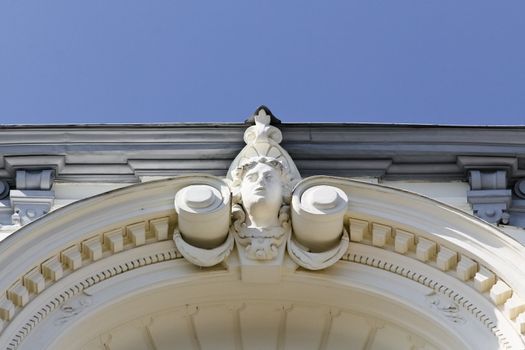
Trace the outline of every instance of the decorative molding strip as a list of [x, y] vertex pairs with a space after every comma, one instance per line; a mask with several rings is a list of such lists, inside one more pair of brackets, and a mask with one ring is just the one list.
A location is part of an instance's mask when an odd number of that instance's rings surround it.
[[66, 323], [70, 317], [74, 316], [73, 313], [79, 312], [88, 305], [80, 305], [79, 310], [69, 312], [67, 308], [62, 307], [68, 300], [82, 292], [86, 289], [93, 286], [98, 283], [123, 273], [140, 267], [177, 259], [183, 259], [174, 247], [168, 250], [159, 252], [155, 254], [130, 260], [128, 262], [122, 263], [116, 266], [112, 266], [106, 269], [84, 279], [58, 294], [56, 297], [41, 307], [39, 311], [28, 319], [28, 321], [22, 328], [18, 330], [8, 344], [6, 350], [15, 350], [33, 329], [54, 310], [61, 308], [66, 315], [59, 320]]
[[[348, 223], [352, 241], [398, 253], [417, 260], [442, 271], [464, 283], [475, 290], [484, 298], [489, 300], [514, 326], [523, 336], [525, 328], [524, 322], [525, 318], [525, 301], [521, 296], [517, 296], [508, 284], [482, 264], [474, 259], [456, 251], [452, 247], [447, 247], [412, 233], [392, 227], [392, 229], [383, 223], [371, 222], [350, 217]], [[384, 263], [370, 257], [360, 257], [352, 254], [351, 249], [349, 254], [343, 256], [343, 260], [353, 261], [388, 270], [405, 276], [432, 288], [437, 292], [448, 295], [454, 300], [462, 298], [457, 293], [449, 295], [448, 287], [440, 285], [431, 285], [427, 276], [412, 276], [406, 271], [397, 271], [398, 267], [394, 269], [390, 266], [386, 268]], [[377, 231], [377, 227], [381, 227], [381, 232], [392, 232], [394, 239], [387, 240], [385, 244], [378, 245], [373, 232]], [[490, 329], [494, 328], [493, 332], [497, 332], [496, 325], [487, 319], [480, 319], [478, 314], [481, 311], [470, 305], [468, 309]], [[407, 249], [401, 247], [400, 242], [406, 242], [407, 238], [415, 240], [416, 244]], [[461, 305], [466, 305], [467, 301], [463, 300]]]
[[[138, 223], [100, 233], [77, 244], [64, 249], [55, 255], [48, 258], [37, 266], [35, 266], [17, 280], [7, 290], [0, 294], [0, 333], [16, 315], [31, 299], [56, 282], [80, 268], [124, 250], [128, 250], [141, 245], [170, 239], [172, 232], [169, 216], [151, 219]], [[182, 256], [178, 253], [174, 253], [178, 259]], [[79, 292], [74, 289], [73, 294]], [[82, 285], [80, 290], [86, 287]], [[135, 267], [133, 262], [130, 266]], [[42, 311], [47, 314], [48, 311]]]
[[[482, 266], [477, 270], [479, 264], [472, 259], [415, 234], [380, 223], [350, 218], [348, 222], [350, 229], [350, 234], [354, 242], [358, 237], [361, 244], [383, 249], [415, 259], [442, 271], [447, 266], [447, 274], [455, 277], [458, 281], [476, 289], [483, 296], [490, 299], [509, 320], [515, 320], [516, 329], [523, 329], [522, 323], [525, 318], [524, 305], [520, 298], [514, 296], [511, 288], [486, 268]], [[145, 232], [146, 244], [157, 242], [157, 237], [170, 237], [170, 217], [152, 219], [117, 229], [106, 231], [63, 250], [55, 256], [49, 258], [40, 264], [40, 269], [34, 268], [13, 284], [0, 300], [0, 309], [1, 325], [5, 327], [28, 301], [43, 290], [38, 286], [43, 275], [48, 286], [82, 266], [87, 266], [93, 262], [93, 254], [98, 248], [102, 249], [99, 259], [107, 258], [115, 253], [108, 237], [119, 236], [122, 232], [127, 232], [123, 237], [123, 251], [136, 247], [133, 238], [128, 235], [130, 226], [134, 228], [142, 227], [148, 228]], [[116, 275], [139, 267], [163, 261], [182, 258], [181, 254], [173, 249], [167, 252], [160, 252], [151, 256], [138, 258], [108, 269], [86, 278], [64, 291], [46, 304], [19, 329], [11, 340], [7, 349], [12, 350], [16, 349], [33, 328], [51, 312], [85, 289]], [[342, 260], [373, 266], [410, 279], [430, 288], [440, 295], [446, 296], [453, 304], [464, 308], [490, 330], [506, 348], [510, 348], [509, 341], [493, 320], [461, 294], [427, 276], [423, 275], [389, 262], [373, 257], [350, 252], [343, 256]], [[386, 231], [389, 236], [383, 245], [373, 244], [374, 230], [382, 236]], [[445, 318], [462, 321], [455, 314]], [[81, 246], [90, 247], [82, 251]], [[418, 257], [417, 246], [421, 246]], [[455, 264], [459, 255], [460, 263]], [[459, 266], [462, 260], [465, 267]], [[470, 276], [466, 280], [461, 276]], [[437, 262], [440, 256], [442, 263]], [[468, 271], [462, 272], [458, 275], [457, 271]], [[444, 307], [440, 304], [435, 307]]]
[[[232, 124], [178, 125], [174, 124], [138, 125], [0, 126], [0, 153], [7, 156], [0, 156], [0, 178], [8, 180], [13, 186], [16, 170], [22, 168], [42, 169], [47, 168], [55, 169], [58, 181], [81, 181], [138, 182], [140, 176], [173, 176], [193, 172], [198, 169], [214, 175], [225, 175], [229, 165], [242, 146], [242, 136], [247, 124]], [[466, 179], [466, 171], [475, 168], [495, 169], [494, 165], [510, 169], [512, 178], [516, 179], [525, 175], [522, 163], [525, 158], [525, 148], [523, 143], [525, 129], [521, 127], [474, 127], [344, 124], [279, 124], [284, 140], [283, 145], [297, 161], [298, 168], [303, 176], [317, 175], [352, 176], [378, 176], [386, 178]]]
[[[481, 310], [475, 306], [472, 302], [457, 292], [438, 282], [424, 275], [390, 262], [366, 255], [349, 253], [342, 257], [343, 261], [353, 262], [381, 269], [412, 280], [427, 287], [432, 289], [437, 294], [446, 296], [448, 299], [453, 301], [451, 305], [461, 306], [469, 312], [497, 337], [501, 345], [506, 349], [512, 349], [511, 345], [509, 341], [494, 321]], [[460, 323], [465, 321], [454, 315], [452, 318], [445, 314], [445, 317], [455, 323]]]

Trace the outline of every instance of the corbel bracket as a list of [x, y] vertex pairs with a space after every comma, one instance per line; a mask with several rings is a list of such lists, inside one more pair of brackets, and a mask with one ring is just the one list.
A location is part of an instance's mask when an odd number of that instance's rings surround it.
[[469, 170], [469, 183], [472, 189], [467, 192], [467, 200], [472, 206], [475, 215], [488, 222], [494, 224], [502, 223], [505, 224], [509, 223], [510, 216], [508, 212], [512, 199], [512, 191], [507, 188], [507, 172], [503, 170], [484, 171], [478, 170]]

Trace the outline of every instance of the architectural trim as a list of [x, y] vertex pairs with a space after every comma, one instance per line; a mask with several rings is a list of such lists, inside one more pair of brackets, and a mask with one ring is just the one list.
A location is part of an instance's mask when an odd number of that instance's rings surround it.
[[[9, 153], [0, 159], [1, 190], [11, 195], [0, 202], [6, 232], [14, 231], [0, 246], [0, 343], [9, 344], [7, 349], [48, 347], [81, 331], [77, 328], [82, 322], [119, 308], [122, 300], [135, 300], [135, 317], [143, 318], [161, 306], [161, 299], [149, 303], [136, 298], [146, 292], [161, 294], [176, 286], [187, 293], [182, 300], [163, 300], [173, 307], [195, 307], [186, 317], [191, 322], [200, 305], [220, 298], [234, 318], [235, 348], [243, 348], [239, 314], [246, 304], [258, 299], [275, 302], [282, 307], [278, 344], [284, 345], [287, 309], [281, 300], [267, 298], [277, 287], [288, 292], [297, 290], [293, 303], [306, 296], [304, 285], [321, 291], [308, 295], [311, 305], [325, 304], [323, 335], [318, 342], [326, 347], [333, 314], [359, 310], [374, 319], [366, 342], [372, 344], [379, 329], [377, 316], [383, 312], [375, 305], [359, 305], [347, 300], [347, 293], [362, 301], [368, 296], [394, 314], [383, 317], [408, 328], [412, 346], [461, 343], [474, 349], [486, 344], [505, 349], [525, 349], [525, 273], [520, 265], [525, 257], [525, 248], [491, 224], [520, 221], [524, 186], [520, 177], [525, 173], [525, 152], [489, 157], [472, 152], [432, 153], [426, 147], [448, 147], [451, 139], [431, 136], [437, 128], [422, 128], [422, 135], [412, 136], [410, 147], [395, 134], [387, 141], [376, 138], [386, 130], [366, 125], [353, 141], [336, 129], [312, 130], [290, 125], [289, 145], [291, 149], [307, 139], [332, 152], [327, 161], [348, 177], [350, 168], [356, 164], [362, 177], [371, 166], [379, 180], [418, 173], [445, 176], [455, 173], [468, 174], [471, 190], [462, 198], [473, 205], [474, 213], [485, 221], [423, 196], [378, 185], [329, 176], [302, 177], [300, 171], [320, 170], [326, 160], [314, 157], [312, 148], [298, 149], [297, 161], [280, 145], [284, 134], [271, 123], [279, 121], [263, 106], [253, 116], [253, 124], [244, 133], [245, 145], [232, 161], [224, 178], [207, 175], [188, 175], [130, 186], [71, 204], [48, 214], [54, 203], [53, 181], [65, 181], [64, 173], [76, 181], [86, 181], [86, 168], [97, 174], [135, 182], [143, 176], [173, 175], [180, 170], [177, 153], [165, 153], [160, 157], [172, 165], [164, 167], [154, 154], [151, 168], [143, 158], [126, 158], [131, 154], [151, 155], [149, 146], [167, 152], [162, 140], [120, 144], [116, 149], [104, 146], [105, 156], [91, 150], [89, 140], [78, 144], [66, 142], [68, 153], [19, 155]], [[179, 145], [183, 153], [203, 145], [216, 147], [230, 136], [216, 135], [205, 143], [202, 129], [192, 125], [189, 140]], [[350, 160], [338, 152], [339, 145], [392, 150], [388, 153], [366, 152], [371, 157], [364, 160], [357, 151]], [[193, 162], [189, 169], [205, 165], [209, 157], [202, 153], [188, 154], [182, 157]], [[111, 316], [112, 327], [134, 321], [127, 314]], [[107, 331], [95, 326], [82, 339], [87, 342]], [[487, 140], [473, 142], [469, 133], [464, 140], [467, 145], [479, 147]], [[66, 332], [56, 342], [46, 334], [60, 331]], [[422, 327], [438, 328], [443, 340]], [[209, 285], [215, 287], [197, 299], [193, 298]], [[83, 162], [92, 155], [87, 167], [78, 166], [74, 159]], [[93, 347], [106, 348], [111, 336]], [[339, 295], [327, 304], [322, 299], [327, 295]], [[493, 129], [470, 128], [480, 135]], [[124, 138], [136, 132], [131, 128], [119, 136]], [[159, 129], [140, 129], [138, 134], [151, 131], [156, 135]], [[115, 128], [100, 129], [114, 136]], [[117, 148], [126, 144], [116, 161]], [[345, 158], [341, 168], [334, 159]], [[500, 144], [514, 144], [511, 137]], [[456, 167], [441, 167], [453, 161]], [[195, 323], [189, 330], [196, 336]], [[445, 128], [452, 135], [457, 128]], [[405, 320], [396, 312], [408, 314]], [[242, 298], [234, 303], [236, 293]]]
[[[243, 146], [241, 139], [247, 124], [139, 124], [133, 125], [0, 126], [0, 180], [5, 180], [14, 187], [17, 169], [55, 169], [57, 181], [88, 182], [139, 182], [141, 177], [150, 176], [170, 177], [196, 172], [203, 172], [224, 177], [229, 166]], [[283, 124], [279, 125], [284, 141], [282, 145], [289, 152], [303, 176], [318, 175], [343, 176], [348, 177], [371, 176], [387, 180], [403, 179], [448, 180], [467, 180], [467, 171], [473, 169], [508, 170], [511, 185], [525, 174], [525, 147], [523, 143], [525, 127], [491, 127], [359, 124]]]
[[[505, 236], [495, 228], [456, 210], [426, 198], [402, 191], [349, 180], [323, 177], [314, 177], [302, 181], [309, 187], [322, 183], [340, 188], [348, 194], [350, 201], [346, 225], [351, 241], [348, 254], [342, 259], [362, 263], [362, 259], [352, 255], [356, 242], [407, 257], [428, 265], [435, 274], [456, 280], [478, 293], [480, 300], [491, 300], [518, 331], [522, 327], [520, 314], [525, 306], [518, 301], [524, 294], [521, 268], [511, 263], [524, 256], [523, 247]], [[2, 269], [1, 286], [5, 292], [0, 310], [5, 331], [12, 328], [11, 321], [22, 327], [16, 332], [21, 340], [33, 326], [23, 326], [27, 321], [31, 324], [40, 317], [19, 319], [40, 293], [53, 289], [53, 281], [66, 281], [67, 276], [83, 275], [92, 262], [101, 261], [114, 254], [162, 243], [156, 242], [170, 239], [175, 226], [173, 199], [177, 191], [195, 181], [195, 177], [183, 177], [178, 179], [158, 181], [129, 187], [76, 203], [58, 210], [26, 226], [7, 239], [1, 247], [0, 264], [13, 267]], [[457, 294], [450, 294], [452, 300], [473, 313], [491, 329], [493, 320], [489, 321]], [[407, 274], [407, 277], [443, 292], [442, 288], [431, 283], [431, 279]], [[36, 240], [42, 243], [37, 253], [26, 247]], [[200, 180], [212, 184], [216, 179], [203, 175]], [[502, 253], [496, 256], [490, 252], [497, 245]], [[368, 259], [364, 263], [378, 266], [380, 259], [375, 261]], [[235, 268], [235, 261], [230, 259], [227, 263], [230, 269]], [[93, 284], [101, 277], [97, 277], [84, 283]], [[53, 302], [59, 306], [64, 302], [60, 298]], [[472, 239], [464, 240], [466, 234]]]

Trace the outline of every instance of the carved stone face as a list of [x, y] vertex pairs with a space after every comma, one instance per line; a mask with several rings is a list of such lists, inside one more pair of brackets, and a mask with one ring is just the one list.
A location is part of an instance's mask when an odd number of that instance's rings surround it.
[[282, 184], [279, 171], [270, 165], [263, 163], [259, 163], [245, 172], [241, 185], [241, 193], [243, 205], [250, 219], [249, 226], [258, 227], [270, 227], [279, 225], [278, 215], [282, 202]]

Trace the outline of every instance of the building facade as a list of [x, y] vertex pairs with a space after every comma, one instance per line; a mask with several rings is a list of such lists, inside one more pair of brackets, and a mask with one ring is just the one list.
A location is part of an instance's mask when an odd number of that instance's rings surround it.
[[525, 129], [517, 127], [468, 127], [332, 124], [283, 124], [263, 106], [244, 124], [3, 126], [0, 130], [0, 345], [7, 349], [487, 349], [525, 349], [525, 273], [522, 268], [525, 255], [523, 228], [525, 224]]

